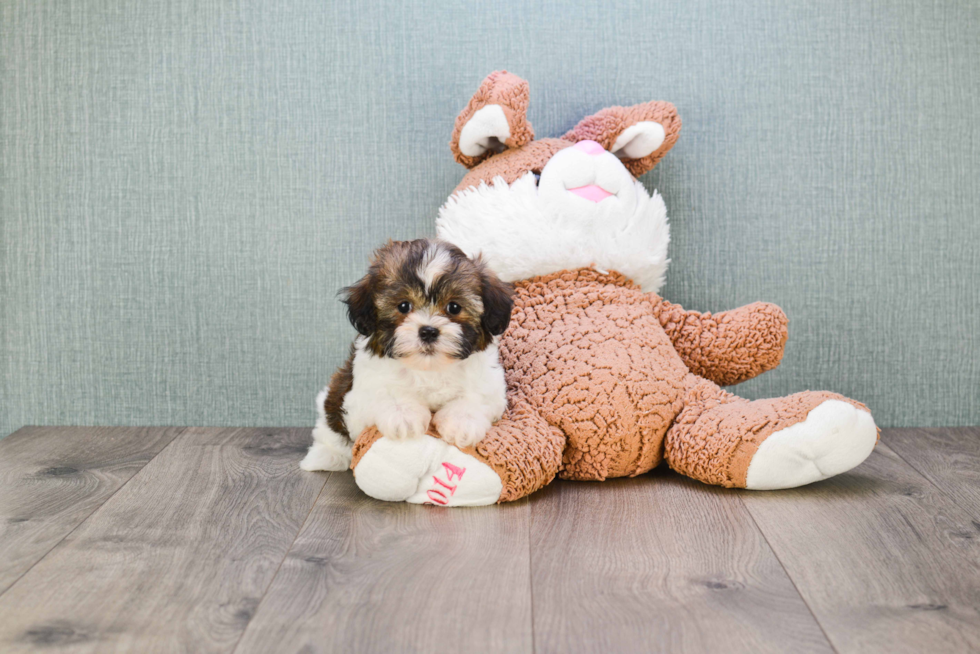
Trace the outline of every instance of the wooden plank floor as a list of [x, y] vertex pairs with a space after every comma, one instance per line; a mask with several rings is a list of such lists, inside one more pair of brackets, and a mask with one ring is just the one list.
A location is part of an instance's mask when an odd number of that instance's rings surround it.
[[101, 505], [183, 430], [173, 428], [154, 429], [142, 428], [45, 428], [27, 427], [0, 441], [0, 592], [5, 590]]
[[501, 652], [980, 652], [980, 429], [886, 430], [872, 458], [851, 473], [797, 490], [753, 493], [708, 487], [663, 470], [638, 478], [596, 483], [559, 482], [521, 502], [502, 506], [452, 510], [377, 502], [360, 494], [350, 473], [304, 473], [297, 466], [309, 437], [309, 429], [25, 428], [0, 441], [0, 651], [408, 652], [458, 651]]

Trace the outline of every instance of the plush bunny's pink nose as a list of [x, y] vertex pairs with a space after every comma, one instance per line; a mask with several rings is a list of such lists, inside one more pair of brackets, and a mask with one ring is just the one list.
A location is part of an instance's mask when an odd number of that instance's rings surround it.
[[574, 147], [589, 155], [597, 156], [605, 152], [604, 148], [598, 143], [592, 140], [584, 140], [575, 144]]

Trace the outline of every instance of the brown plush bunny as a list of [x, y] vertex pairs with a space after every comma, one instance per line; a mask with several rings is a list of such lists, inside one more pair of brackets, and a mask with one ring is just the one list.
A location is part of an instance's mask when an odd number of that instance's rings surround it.
[[437, 225], [439, 237], [460, 247], [469, 257], [481, 254], [493, 272], [516, 287], [511, 325], [498, 342], [507, 379], [509, 409], [477, 446], [461, 450], [442, 441], [434, 431], [419, 438], [391, 442], [369, 427], [355, 442], [352, 465], [357, 483], [367, 494], [380, 499], [457, 506], [516, 500], [542, 487], [556, 476], [587, 481], [642, 474], [664, 461], [676, 471], [709, 484], [752, 489], [788, 488], [807, 484], [847, 471], [866, 459], [877, 442], [877, 429], [866, 406], [831, 392], [810, 392], [751, 402], [720, 389], [773, 369], [780, 362], [787, 336], [787, 319], [778, 307], [762, 302], [712, 315], [685, 310], [656, 296], [663, 281], [669, 235], [665, 206], [658, 193], [651, 196], [635, 178], [653, 168], [677, 141], [681, 125], [674, 106], [666, 102], [607, 108], [583, 120], [563, 137], [535, 140], [527, 118], [528, 84], [505, 71], [489, 75], [457, 120], [450, 145], [457, 161], [470, 169], [441, 210]]

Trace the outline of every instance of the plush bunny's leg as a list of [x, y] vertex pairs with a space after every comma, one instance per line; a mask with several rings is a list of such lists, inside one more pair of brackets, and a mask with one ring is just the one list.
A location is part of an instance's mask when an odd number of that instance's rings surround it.
[[460, 449], [441, 440], [433, 429], [422, 437], [395, 441], [382, 437], [376, 429], [370, 428], [361, 434], [354, 445], [352, 467], [357, 485], [369, 496], [386, 501], [403, 501], [448, 506], [473, 506], [516, 500], [540, 488], [552, 480], [560, 467], [565, 440], [561, 432], [547, 424], [527, 403], [512, 397], [508, 411], [476, 446]]
[[867, 458], [877, 441], [877, 429], [870, 413], [864, 405], [834, 393], [809, 391], [780, 398], [749, 401], [725, 392], [713, 383], [693, 376], [693, 382], [685, 399], [685, 407], [666, 435], [665, 458], [671, 467], [681, 473], [709, 484], [762, 490], [797, 487], [827, 478], [851, 469]]
[[492, 504], [498, 501], [502, 488], [500, 477], [487, 463], [441, 440], [432, 432], [417, 437], [395, 440], [383, 436], [373, 427], [366, 430], [355, 444], [353, 466], [356, 484], [369, 496], [386, 501], [401, 501], [449, 506], [475, 506]]

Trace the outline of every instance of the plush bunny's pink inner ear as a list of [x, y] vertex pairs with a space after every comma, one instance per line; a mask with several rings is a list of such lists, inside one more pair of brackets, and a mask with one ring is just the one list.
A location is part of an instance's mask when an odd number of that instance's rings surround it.
[[456, 160], [468, 168], [472, 168], [491, 156], [508, 148], [518, 148], [533, 140], [533, 131], [526, 117], [529, 95], [528, 82], [505, 71], [497, 71], [488, 76], [462, 112], [457, 117], [450, 147]]

